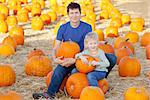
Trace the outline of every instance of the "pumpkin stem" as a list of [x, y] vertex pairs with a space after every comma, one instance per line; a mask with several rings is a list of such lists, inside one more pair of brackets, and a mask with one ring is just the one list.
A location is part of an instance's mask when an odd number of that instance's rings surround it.
[[34, 51], [38, 49], [34, 48], [33, 51], [34, 49]]
[[128, 37], [125, 41], [127, 41], [125, 42], [129, 41], [129, 39]]
[[105, 45], [108, 44], [108, 41], [105, 41], [104, 45], [105, 43]]

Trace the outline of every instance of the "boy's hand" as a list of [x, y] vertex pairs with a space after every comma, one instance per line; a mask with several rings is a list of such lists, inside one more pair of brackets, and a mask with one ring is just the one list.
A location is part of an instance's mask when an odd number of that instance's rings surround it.
[[89, 65], [94, 66], [98, 65], [98, 62], [94, 61], [93, 61], [89, 63]]

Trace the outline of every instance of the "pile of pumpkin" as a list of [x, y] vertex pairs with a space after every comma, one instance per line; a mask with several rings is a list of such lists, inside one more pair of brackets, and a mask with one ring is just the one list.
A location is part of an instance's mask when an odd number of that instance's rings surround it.
[[[134, 77], [140, 75], [141, 67], [139, 60], [135, 57], [134, 48], [134, 43], [139, 41], [139, 32], [143, 31], [144, 27], [144, 19], [139, 17], [140, 18], [133, 18], [131, 21], [130, 15], [122, 15], [120, 11], [111, 4], [110, 0], [102, 0], [100, 4], [101, 11], [98, 20], [105, 20], [111, 18], [110, 25], [106, 28], [106, 32], [102, 32], [104, 30], [96, 29], [95, 25], [96, 19], [96, 15], [94, 11], [94, 6], [90, 0], [81, 0], [80, 4], [82, 8], [82, 16], [83, 14], [82, 20], [92, 25], [92, 29], [97, 33], [99, 37], [99, 41], [104, 41], [106, 37], [112, 37], [116, 38], [114, 42], [114, 46], [110, 45], [108, 42], [100, 43], [99, 48], [104, 50], [104, 52], [108, 53], [112, 53], [117, 56], [118, 72], [120, 76], [127, 77]], [[18, 22], [25, 23], [29, 21], [29, 13], [32, 17], [31, 24], [31, 28], [34, 30], [43, 30], [44, 25], [48, 25], [52, 22], [56, 21], [58, 15], [61, 16], [66, 16], [66, 8], [67, 4], [74, 0], [67, 0], [67, 3], [65, 0], [60, 3], [63, 5], [58, 5], [58, 2], [55, 0], [50, 0], [50, 12], [44, 14], [40, 14], [45, 7], [45, 0], [32, 0], [32, 4], [30, 6], [27, 0], [9, 0], [5, 4], [5, 0], [0, 0], [1, 4], [0, 5], [0, 33], [6, 33], [9, 31], [10, 35], [6, 37], [0, 45], [0, 56], [8, 56], [14, 54], [16, 49], [17, 45], [24, 45], [24, 32], [23, 28], [18, 25]], [[82, 100], [86, 100], [91, 98], [95, 100], [104, 100], [104, 95], [107, 91], [109, 87], [108, 88], [108, 84], [107, 79], [99, 80], [99, 88], [88, 86], [88, 82], [85, 74], [93, 70], [93, 66], [88, 66], [84, 64], [79, 60], [76, 61], [76, 66], [79, 72], [66, 77], [63, 81], [60, 89], [63, 90], [65, 85], [68, 94], [74, 98], [79, 98]], [[47, 86], [49, 85], [53, 73], [52, 69], [51, 60], [47, 57], [45, 55], [42, 50], [34, 50], [30, 53], [29, 53], [27, 62], [25, 65], [25, 73], [28, 75], [41, 76], [39, 77], [47, 76], [46, 81]], [[0, 86], [7, 86], [11, 85], [15, 83], [16, 75], [14, 71], [10, 65], [0, 64], [0, 69], [2, 73], [0, 73]], [[70, 42], [62, 43], [56, 55], [57, 57], [62, 56], [66, 58], [69, 57], [74, 57], [75, 54], [79, 52], [79, 48], [78, 48], [77, 44]], [[147, 93], [145, 89], [141, 88], [131, 87], [125, 93], [125, 100], [132, 98], [132, 94], [138, 95], [138, 99], [142, 94], [142, 100], [148, 100], [149, 98]], [[141, 38], [140, 42], [142, 47], [143, 45], [146, 49], [146, 53], [147, 59], [150, 59], [150, 32], [145, 32]], [[130, 25], [131, 32], [126, 33], [124, 37], [119, 36], [118, 29], [124, 25]], [[12, 96], [18, 95], [15, 97], [20, 99], [13, 99], [15, 100], [20, 100], [22, 98], [16, 93], [12, 92], [7, 94], [0, 94], [0, 98], [13, 98]], [[54, 32], [56, 34], [60, 25], [66, 22], [68, 20], [64, 20], [57, 23], [55, 27]], [[8, 15], [10, 11], [14, 11], [12, 15]], [[94, 60], [90, 56], [88, 60]], [[23, 3], [24, 7], [21, 7]], [[73, 48], [75, 52], [72, 52]], [[136, 66], [131, 66], [134, 64]]]

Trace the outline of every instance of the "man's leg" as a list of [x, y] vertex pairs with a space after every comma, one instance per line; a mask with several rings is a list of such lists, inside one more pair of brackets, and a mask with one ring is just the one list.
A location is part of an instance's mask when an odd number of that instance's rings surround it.
[[105, 78], [109, 77], [108, 76], [108, 75], [114, 66], [115, 66], [117, 58], [114, 54], [105, 54], [105, 55], [109, 61], [110, 62], [110, 66], [108, 68], [107, 66], [108, 72], [106, 73], [106, 77]]

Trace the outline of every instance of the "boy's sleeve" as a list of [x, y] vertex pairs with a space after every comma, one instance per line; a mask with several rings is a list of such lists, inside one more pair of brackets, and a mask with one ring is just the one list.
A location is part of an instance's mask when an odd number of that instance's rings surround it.
[[58, 40], [62, 41], [63, 40], [63, 36], [64, 30], [62, 26], [60, 26], [60, 28], [58, 30], [56, 40]]
[[100, 55], [99, 56], [100, 62], [98, 62], [98, 65], [100, 65], [100, 67], [109, 67], [110, 65], [110, 63], [106, 57], [104, 51], [102, 49], [100, 53], [99, 52]]
[[75, 58], [79, 58], [81, 56], [88, 53], [87, 52], [86, 50], [83, 51], [75, 55]]

